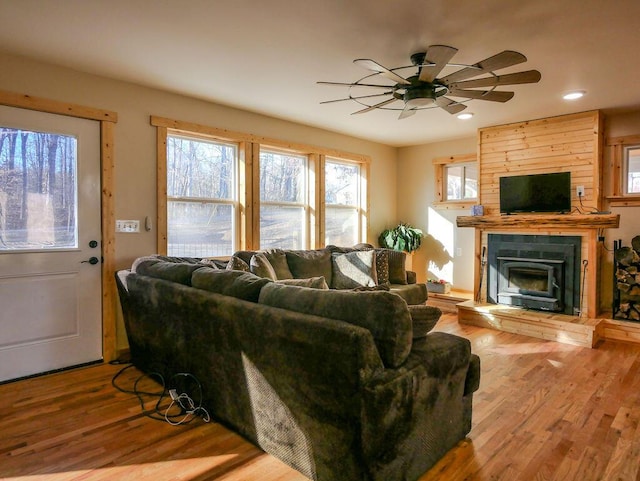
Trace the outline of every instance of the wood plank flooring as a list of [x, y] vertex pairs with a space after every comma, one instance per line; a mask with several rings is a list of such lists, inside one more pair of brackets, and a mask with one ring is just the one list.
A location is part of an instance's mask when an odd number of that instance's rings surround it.
[[[466, 480], [499, 481], [640, 480], [640, 345], [606, 341], [593, 350], [479, 327], [458, 324], [455, 315], [445, 314], [435, 329], [467, 337], [482, 360], [481, 386], [474, 398], [473, 428], [468, 438], [447, 454], [433, 469], [423, 475], [419, 481]], [[306, 478], [218, 424], [198, 421], [176, 427], [144, 416], [136, 397], [113, 389], [110, 381], [122, 366], [101, 365], [0, 385], [0, 480], [221, 480], [302, 481]], [[129, 368], [117, 383], [131, 388], [139, 373]], [[151, 390], [154, 386], [143, 381], [138, 388]], [[144, 404], [149, 410], [155, 401]]]

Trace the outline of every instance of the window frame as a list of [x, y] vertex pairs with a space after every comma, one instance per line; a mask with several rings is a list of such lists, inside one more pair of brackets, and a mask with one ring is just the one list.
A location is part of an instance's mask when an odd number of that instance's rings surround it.
[[366, 242], [366, 237], [368, 218], [368, 197], [367, 192], [368, 170], [368, 164], [365, 164], [334, 156], [324, 156], [322, 164], [322, 189], [323, 220], [322, 227], [323, 232], [322, 239], [323, 245], [326, 245], [326, 207], [327, 209], [325, 184], [326, 166], [327, 163], [350, 165], [356, 165], [358, 168], [358, 183], [357, 204], [330, 204], [331, 208], [346, 209], [355, 209], [357, 216], [357, 242]]
[[294, 207], [299, 207], [303, 209], [304, 216], [303, 235], [303, 245], [298, 248], [303, 249], [309, 249], [311, 242], [311, 238], [315, 229], [311, 229], [312, 219], [313, 204], [315, 204], [315, 194], [314, 196], [316, 182], [314, 176], [315, 169], [313, 164], [314, 160], [313, 156], [307, 153], [260, 144], [259, 147], [259, 153], [268, 152], [275, 154], [282, 154], [305, 158], [304, 193], [304, 197], [301, 202], [273, 201], [262, 201], [259, 186], [261, 185], [260, 178], [260, 172], [261, 158], [259, 154], [258, 159], [258, 182], [255, 194], [258, 200], [258, 209], [256, 213], [258, 218], [258, 229], [254, 236], [261, 249], [261, 241], [260, 214], [262, 206], [280, 206], [285, 208]]
[[156, 128], [157, 166], [157, 238], [157, 253], [167, 255], [167, 136], [169, 132], [188, 137], [201, 136], [217, 139], [222, 142], [238, 144], [238, 208], [237, 250], [260, 250], [260, 152], [261, 148], [288, 152], [292, 154], [308, 156], [307, 176], [307, 203], [308, 215], [306, 245], [305, 250], [325, 247], [325, 232], [324, 225], [325, 217], [324, 162], [327, 157], [343, 162], [355, 163], [360, 166], [360, 179], [359, 242], [367, 242], [369, 226], [369, 194], [368, 190], [369, 168], [371, 160], [369, 156], [304, 144], [242, 133], [185, 121], [176, 120], [152, 115], [149, 122]]
[[621, 207], [628, 206], [640, 206], [640, 193], [627, 193], [627, 183], [628, 161], [627, 152], [631, 149], [636, 148], [640, 148], [640, 134], [634, 135], [611, 138], [607, 139], [606, 145], [610, 148], [610, 160], [611, 170], [610, 187], [611, 195], [606, 196], [607, 201], [612, 205]]
[[[462, 154], [436, 158], [432, 160], [435, 171], [435, 188], [436, 198], [432, 205], [439, 209], [467, 209], [474, 205], [478, 205], [479, 197], [471, 198], [466, 198], [458, 200], [451, 200], [447, 199], [447, 184], [446, 186], [447, 177], [446, 172], [449, 167], [456, 166], [463, 164], [474, 164], [478, 165], [477, 154], [474, 153], [470, 154]], [[480, 190], [480, 178], [478, 178], [478, 194]]]
[[168, 145], [169, 137], [180, 138], [190, 141], [199, 141], [226, 146], [230, 146], [235, 148], [236, 153], [233, 165], [233, 177], [232, 186], [233, 192], [231, 199], [227, 199], [215, 197], [171, 196], [167, 193], [166, 198], [167, 232], [167, 242], [165, 248], [165, 254], [168, 253], [168, 207], [170, 202], [178, 202], [196, 204], [231, 205], [233, 210], [232, 223], [233, 228], [232, 247], [232, 252], [238, 250], [239, 228], [241, 207], [239, 198], [240, 194], [239, 183], [239, 173], [240, 143], [226, 140], [211, 136], [198, 134], [186, 134], [182, 131], [168, 129], [166, 135], [165, 141]]

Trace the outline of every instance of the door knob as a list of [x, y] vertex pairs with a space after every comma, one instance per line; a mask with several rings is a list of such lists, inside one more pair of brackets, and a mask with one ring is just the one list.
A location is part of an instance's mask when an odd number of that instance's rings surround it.
[[96, 257], [91, 257], [91, 258], [87, 260], [81, 261], [81, 263], [88, 263], [92, 265], [99, 263], [99, 259]]

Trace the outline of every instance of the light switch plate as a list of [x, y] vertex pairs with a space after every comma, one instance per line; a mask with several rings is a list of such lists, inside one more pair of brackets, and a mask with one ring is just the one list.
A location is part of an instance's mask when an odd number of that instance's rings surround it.
[[116, 220], [116, 232], [127, 233], [140, 233], [140, 220]]

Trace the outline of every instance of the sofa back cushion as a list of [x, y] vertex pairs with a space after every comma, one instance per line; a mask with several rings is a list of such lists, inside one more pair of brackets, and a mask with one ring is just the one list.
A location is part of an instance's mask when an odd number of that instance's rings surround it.
[[324, 277], [328, 285], [331, 285], [332, 279], [332, 274], [331, 251], [324, 249], [316, 250], [289, 250], [285, 251], [288, 265], [293, 278], [299, 278]]
[[170, 281], [190, 286], [191, 282], [192, 273], [198, 269], [202, 268], [203, 264], [187, 262], [181, 262], [165, 261], [153, 256], [140, 258], [135, 261], [132, 267], [132, 271], [138, 274]]
[[259, 277], [251, 273], [234, 270], [221, 270], [208, 267], [201, 267], [194, 271], [191, 278], [191, 284], [193, 287], [257, 303], [260, 291], [266, 284], [272, 283], [269, 279]]
[[400, 366], [408, 357], [412, 344], [412, 322], [406, 303], [397, 295], [384, 291], [359, 292], [312, 289], [276, 283], [268, 283], [260, 292], [259, 303], [303, 313], [344, 321], [368, 329], [371, 333], [384, 365], [393, 368]]

